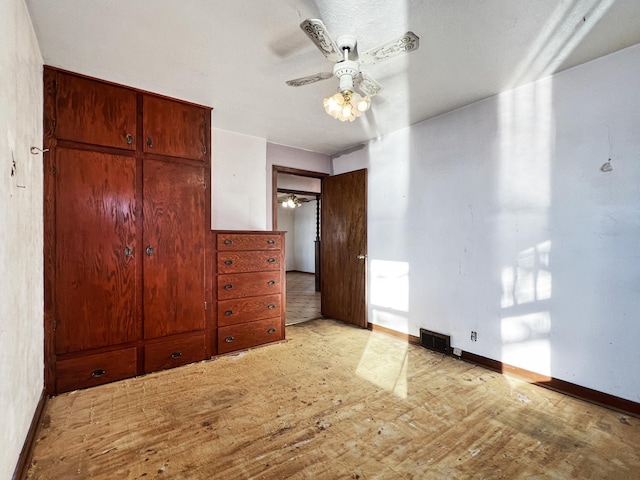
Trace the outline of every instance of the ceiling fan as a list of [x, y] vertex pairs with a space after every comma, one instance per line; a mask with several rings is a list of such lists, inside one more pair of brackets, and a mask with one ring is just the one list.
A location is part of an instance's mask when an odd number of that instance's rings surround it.
[[[322, 21], [318, 19], [307, 19], [300, 24], [301, 28], [328, 60], [335, 62], [333, 73], [324, 72], [287, 81], [287, 85], [296, 87], [306, 85], [334, 77], [339, 79], [339, 91], [334, 95], [324, 99], [324, 107], [328, 114], [342, 121], [352, 121], [359, 116], [370, 107], [370, 98], [381, 92], [383, 86], [360, 70], [360, 65], [372, 65], [406, 52], [417, 50], [419, 46], [419, 37], [410, 31], [395, 39], [391, 40], [360, 55], [356, 51], [357, 40], [354, 36], [348, 35], [338, 37], [334, 42]], [[354, 91], [354, 84], [364, 93], [364, 97]], [[349, 58], [350, 53], [357, 55], [357, 61]]]

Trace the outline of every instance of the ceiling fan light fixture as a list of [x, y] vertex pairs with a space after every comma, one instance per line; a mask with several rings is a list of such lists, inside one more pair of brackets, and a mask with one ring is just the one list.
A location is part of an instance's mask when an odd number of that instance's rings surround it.
[[357, 93], [349, 90], [345, 90], [337, 93], [330, 97], [325, 98], [323, 102], [325, 110], [331, 116], [341, 121], [353, 121], [370, 107], [370, 101], [369, 97], [363, 97]]

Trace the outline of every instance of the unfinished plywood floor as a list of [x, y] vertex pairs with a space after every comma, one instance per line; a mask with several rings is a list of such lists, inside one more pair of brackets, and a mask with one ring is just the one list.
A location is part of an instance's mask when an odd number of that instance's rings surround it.
[[198, 479], [291, 478], [350, 479], [454, 479], [482, 478], [623, 479], [640, 478], [640, 420], [537, 387], [405, 343], [390, 337], [328, 320], [315, 320], [287, 328], [288, 342], [125, 381], [50, 398], [39, 430], [29, 479], [122, 479], [145, 478]]

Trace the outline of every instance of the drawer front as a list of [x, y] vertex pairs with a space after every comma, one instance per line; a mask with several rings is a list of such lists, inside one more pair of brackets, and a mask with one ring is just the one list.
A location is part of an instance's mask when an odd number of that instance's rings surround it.
[[246, 234], [220, 233], [217, 236], [217, 249], [221, 251], [238, 250], [280, 250], [282, 241], [280, 234]]
[[280, 270], [281, 262], [281, 256], [279, 251], [231, 251], [227, 252], [219, 252], [217, 255], [217, 264], [218, 274], [262, 271], [269, 271]]
[[107, 383], [135, 376], [137, 371], [136, 366], [137, 362], [136, 347], [132, 347], [100, 354], [88, 355], [72, 359], [58, 361], [56, 367], [56, 392], [60, 393]]
[[224, 326], [232, 325], [269, 318], [281, 316], [281, 294], [253, 297], [242, 299], [225, 300], [218, 302], [217, 317], [219, 327]]
[[274, 294], [281, 292], [281, 276], [279, 271], [272, 272], [244, 273], [218, 275], [217, 296], [218, 300], [225, 300], [235, 298]]
[[175, 340], [170, 340], [144, 346], [145, 355], [144, 366], [147, 373], [171, 368], [191, 363], [205, 359], [205, 339], [204, 334], [197, 336]]
[[231, 326], [218, 328], [218, 353], [221, 354], [244, 349], [259, 345], [282, 340], [283, 336], [282, 322], [280, 318], [273, 318]]

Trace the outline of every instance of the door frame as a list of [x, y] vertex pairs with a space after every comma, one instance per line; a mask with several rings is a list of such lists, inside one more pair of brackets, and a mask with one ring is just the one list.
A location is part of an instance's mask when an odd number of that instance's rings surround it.
[[[282, 166], [276, 165], [272, 165], [272, 230], [277, 232], [277, 210], [278, 206], [277, 197], [278, 189], [277, 184], [278, 178], [278, 174], [281, 173], [304, 177], [315, 178], [322, 180], [326, 177], [330, 176], [330, 174]], [[320, 198], [322, 197], [322, 193], [320, 193]]]

